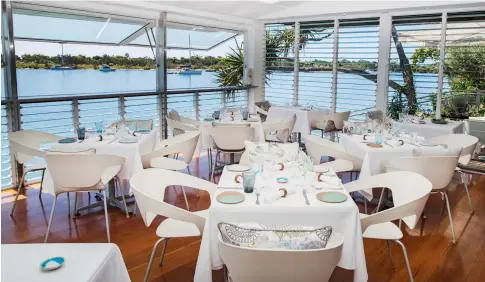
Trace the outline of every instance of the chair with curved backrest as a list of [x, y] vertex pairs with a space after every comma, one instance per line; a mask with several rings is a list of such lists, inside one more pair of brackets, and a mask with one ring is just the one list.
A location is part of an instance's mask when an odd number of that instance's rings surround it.
[[[311, 126], [312, 130], [320, 130], [322, 133], [322, 139], [324, 133], [331, 132], [341, 131], [343, 128], [344, 121], [348, 120], [351, 113], [351, 111], [345, 111], [347, 112], [336, 113], [324, 115], [320, 115], [316, 117], [311, 122]], [[333, 121], [335, 128], [331, 130], [327, 129], [327, 122], [329, 121]]]
[[108, 242], [110, 242], [110, 236], [106, 196], [104, 191], [105, 185], [115, 177], [121, 169], [125, 162], [125, 158], [119, 156], [107, 155], [73, 154], [69, 154], [53, 152], [54, 153], [46, 153], [45, 157], [49, 171], [52, 176], [54, 184], [54, 189], [55, 197], [51, 212], [48, 226], [44, 242], [46, 243], [49, 235], [53, 217], [58, 195], [62, 193], [75, 192], [101, 191], [103, 195], [107, 235]]
[[477, 137], [465, 134], [449, 134], [447, 135], [439, 136], [428, 139], [429, 142], [440, 144], [444, 144], [450, 147], [461, 147], [462, 149], [458, 162], [458, 166], [456, 170], [461, 174], [461, 180], [464, 185], [465, 191], [467, 195], [471, 212], [471, 213], [475, 213], [474, 212], [468, 187], [468, 182], [466, 178], [466, 173], [460, 170], [460, 165], [465, 166], [469, 163], [472, 157], [478, 142], [479, 141]]
[[231, 124], [213, 123], [210, 133], [213, 139], [215, 144], [215, 148], [217, 151], [215, 160], [212, 168], [211, 179], [212, 181], [214, 179], [214, 175], [217, 165], [221, 153], [225, 153], [230, 154], [231, 158], [231, 165], [234, 161], [234, 154], [239, 153], [243, 153], [245, 149], [245, 141], [253, 139], [254, 133], [254, 129], [249, 124], [245, 124], [237, 125]]
[[194, 131], [199, 129], [199, 123], [195, 120], [188, 118], [180, 116], [178, 112], [172, 109], [168, 112], [166, 117], [167, 125], [168, 129], [172, 132], [172, 136], [177, 136], [177, 135], [185, 133], [187, 131]]
[[[190, 162], [191, 162], [199, 140], [200, 131], [194, 131], [185, 133], [163, 140], [157, 144], [152, 152], [146, 153], [141, 156], [143, 168], [156, 168], [179, 171], [186, 168], [189, 174], [191, 174], [189, 167]], [[183, 154], [183, 161], [168, 158], [164, 156], [181, 153]], [[190, 210], [184, 187], [182, 186], [183, 193], [186, 204], [188, 210]], [[135, 206], [134, 213], [136, 210]]]
[[22, 131], [8, 132], [9, 146], [13, 153], [16, 162], [20, 165], [25, 166], [21, 180], [18, 185], [17, 193], [10, 215], [12, 216], [14, 212], [18, 198], [24, 185], [25, 178], [28, 173], [36, 171], [42, 171], [41, 183], [40, 185], [39, 198], [41, 197], [44, 175], [46, 167], [44, 161], [38, 161], [26, 167], [25, 164], [31, 161], [36, 157], [44, 157], [44, 151], [40, 149], [42, 142], [57, 142], [64, 137], [44, 132], [32, 130], [20, 130]]
[[456, 243], [456, 239], [453, 224], [450, 207], [447, 187], [452, 180], [458, 161], [458, 157], [459, 151], [457, 151], [456, 156], [435, 156], [413, 157], [395, 158], [384, 161], [383, 164], [388, 172], [395, 171], [408, 171], [417, 173], [427, 178], [432, 183], [432, 193], [439, 193], [443, 196], [446, 203], [450, 223], [450, 227], [452, 234], [452, 239], [453, 243]]
[[[267, 122], [263, 123], [263, 127], [266, 141], [271, 142], [275, 142], [286, 143], [288, 142], [294, 127], [296, 121], [296, 117], [294, 114], [293, 117], [288, 118], [278, 123], [267, 124]], [[272, 136], [271, 133], [276, 133]]]
[[219, 247], [221, 256], [224, 262], [227, 267], [232, 281], [237, 282], [264, 282], [268, 281], [289, 282], [299, 281], [318, 282], [328, 281], [330, 278], [341, 257], [343, 242], [343, 235], [333, 232], [325, 248], [321, 249], [301, 250], [289, 250], [259, 249], [236, 246], [222, 241], [221, 236], [219, 236]]
[[413, 275], [410, 266], [405, 247], [400, 240], [403, 236], [402, 230], [391, 221], [402, 219], [409, 228], [413, 229], [418, 222], [425, 206], [432, 188], [431, 182], [421, 175], [413, 172], [401, 171], [395, 171], [371, 176], [344, 184], [344, 187], [347, 192], [352, 192], [379, 187], [385, 187], [390, 189], [393, 195], [394, 207], [386, 210], [369, 215], [361, 214], [361, 225], [364, 238], [386, 240], [392, 265], [393, 263], [390, 247], [390, 241], [394, 241], [402, 247], [410, 280], [413, 281]]
[[162, 264], [167, 242], [170, 238], [199, 236], [203, 233], [206, 217], [208, 210], [192, 212], [182, 209], [164, 202], [165, 189], [170, 185], [176, 185], [185, 186], [207, 191], [210, 196], [216, 191], [217, 185], [202, 179], [189, 175], [178, 172], [154, 168], [150, 168], [135, 173], [130, 180], [130, 185], [132, 189], [145, 225], [149, 227], [157, 215], [167, 217], [157, 228], [156, 233], [160, 238], [155, 244], [150, 259], [144, 281], [147, 281], [153, 261], [156, 250], [160, 242], [165, 241], [161, 257], [160, 266]]
[[111, 124], [109, 127], [117, 127], [123, 124], [128, 125], [133, 124], [131, 123], [136, 123], [136, 129], [139, 130], [152, 130], [153, 128], [153, 120], [124, 120], [122, 121], [117, 121]]
[[351, 172], [360, 172], [362, 166], [363, 160], [352, 155], [346, 152], [344, 148], [339, 144], [313, 135], [309, 135], [304, 137], [306, 147], [308, 155], [314, 158], [314, 164], [316, 165], [320, 164], [320, 161], [323, 156], [327, 156], [332, 157], [336, 159], [335, 161], [325, 163], [325, 164], [333, 167], [336, 172], [350, 171]]

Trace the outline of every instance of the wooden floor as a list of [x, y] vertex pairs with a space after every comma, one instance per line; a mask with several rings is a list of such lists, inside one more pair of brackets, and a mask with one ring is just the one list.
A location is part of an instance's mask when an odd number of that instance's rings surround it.
[[[450, 193], [451, 207], [458, 243], [453, 245], [446, 211], [442, 213], [443, 203], [439, 195], [431, 195], [428, 203], [427, 218], [416, 230], [405, 230], [403, 241], [407, 249], [415, 281], [485, 281], [485, 177], [475, 178], [470, 190], [475, 213], [471, 214], [462, 185], [454, 184]], [[53, 201], [53, 196], [44, 194], [40, 201], [38, 197], [38, 186], [29, 187], [27, 194], [20, 198], [13, 218], [9, 215], [15, 193], [12, 189], [2, 192], [1, 244], [16, 243], [42, 243], [46, 229], [49, 215]], [[163, 219], [159, 218], [147, 229], [140, 216], [128, 218], [119, 210], [110, 208], [109, 213], [111, 240], [118, 245], [122, 253], [132, 281], [142, 281], [145, 273], [150, 253], [154, 244], [158, 238], [155, 234], [156, 227]], [[105, 223], [103, 209], [96, 209], [84, 212], [79, 218], [73, 219], [67, 216], [67, 196], [61, 195], [56, 208], [49, 242], [55, 243], [66, 242], [106, 242]], [[153, 266], [150, 277], [151, 281], [181, 282], [193, 280], [200, 242], [200, 237], [173, 239], [169, 242], [163, 267], [158, 267], [159, 255]], [[393, 245], [393, 255], [397, 269], [392, 269], [388, 257], [385, 242], [376, 240], [364, 240], [365, 251], [369, 276], [369, 281], [409, 281], [401, 249], [398, 245]], [[209, 195], [203, 192], [198, 199], [193, 189], [186, 189], [192, 210], [201, 210], [210, 207]], [[180, 188], [168, 188], [165, 197], [167, 202], [181, 207], [185, 207]], [[207, 157], [193, 160], [191, 169], [192, 173], [207, 179]], [[337, 268], [330, 281], [352, 281], [352, 271]], [[214, 281], [222, 281], [222, 271], [214, 271]], [[90, 202], [85, 194], [78, 206]]]

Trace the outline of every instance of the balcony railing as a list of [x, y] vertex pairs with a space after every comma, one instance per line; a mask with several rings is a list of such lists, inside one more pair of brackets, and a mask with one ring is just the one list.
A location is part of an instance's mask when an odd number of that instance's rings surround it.
[[[178, 111], [181, 116], [201, 120], [216, 110], [224, 106], [234, 107], [239, 106], [247, 106], [249, 85], [244, 87], [206, 88], [183, 90], [170, 90], [165, 93], [156, 92], [107, 94], [93, 95], [48, 97], [38, 98], [19, 98], [20, 110], [20, 119], [21, 129], [29, 129], [42, 131], [63, 136], [75, 136], [77, 127], [94, 127], [94, 121], [106, 121], [108, 125], [112, 122], [127, 119], [154, 119], [154, 127], [160, 130], [162, 138], [171, 134], [166, 127], [165, 117], [160, 117], [162, 113], [166, 113], [170, 108]], [[7, 117], [7, 106], [15, 101], [2, 100], [2, 116], [1, 120], [2, 140], [2, 169], [1, 178], [2, 190], [16, 184], [15, 174], [12, 168], [12, 163], [10, 151], [8, 144], [8, 130], [10, 121]], [[31, 173], [26, 181], [33, 182], [40, 178], [40, 174]]]

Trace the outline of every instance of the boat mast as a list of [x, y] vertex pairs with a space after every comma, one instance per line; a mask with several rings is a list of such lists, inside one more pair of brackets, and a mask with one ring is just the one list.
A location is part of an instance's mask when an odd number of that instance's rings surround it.
[[190, 69], [191, 67], [191, 46], [190, 31], [189, 33], [189, 59]]
[[63, 43], [61, 43], [61, 65], [63, 68], [64, 64], [63, 49]]

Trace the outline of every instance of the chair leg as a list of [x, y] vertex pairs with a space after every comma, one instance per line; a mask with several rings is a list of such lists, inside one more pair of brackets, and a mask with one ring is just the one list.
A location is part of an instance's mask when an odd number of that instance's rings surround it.
[[211, 174], [210, 176], [212, 169], [212, 155], [211, 148], [208, 148], [207, 151], [208, 162], [209, 172], [208, 178], [210, 182], [211, 178], [210, 180]]
[[386, 240], [387, 247], [388, 251], [389, 258], [390, 260], [391, 266], [394, 270], [395, 267], [392, 254], [391, 249], [391, 245], [389, 240]]
[[376, 211], [377, 212], [379, 212], [380, 208], [383, 198], [385, 188], [382, 188], [381, 194], [379, 200], [378, 205]]
[[24, 173], [22, 176], [21, 180], [18, 187], [17, 192], [13, 206], [11, 211], [10, 216], [13, 216], [13, 214], [15, 210], [18, 198], [21, 192], [22, 188], [24, 188], [24, 183], [25, 175], [28, 173]]
[[364, 196], [364, 211], [366, 215], [368, 211], [367, 208], [367, 200]]
[[42, 171], [42, 173], [40, 186], [39, 193], [39, 198], [41, 198], [42, 193], [43, 185], [45, 170], [44, 168]]
[[101, 193], [102, 193], [104, 201], [104, 207], [105, 213], [106, 227], [108, 243], [110, 243], [110, 233], [109, 222], [108, 213], [107, 204], [107, 200], [104, 189]]
[[161, 260], [159, 264], [160, 268], [162, 266], [165, 253], [166, 249], [166, 247], [168, 243], [169, 238], [167, 238], [164, 243], [163, 250], [162, 248]]
[[456, 244], [456, 238], [453, 224], [450, 207], [449, 202], [448, 194], [446, 190], [444, 193], [447, 209], [450, 223], [450, 227], [452, 234], [452, 240], [453, 244]]
[[461, 173], [462, 184], [463, 182], [465, 189], [467, 195], [470, 208], [470, 211], [472, 215], [474, 212], [470, 196], [466, 176], [464, 173]]
[[68, 217], [71, 216], [70, 201], [70, 194], [71, 193], [67, 192], [67, 197], [68, 213]]
[[403, 252], [406, 263], [409, 276], [411, 282], [415, 282], [414, 281], [408, 258], [406, 249], [404, 245], [401, 241], [397, 240], [395, 240], [396, 243], [402, 247]]
[[134, 203], [133, 211], [132, 215], [135, 216], [136, 216], [137, 210], [137, 208], [136, 197]]
[[121, 195], [123, 202], [126, 214], [126, 218], [130, 218], [130, 217], [127, 206], [125, 196], [121, 187], [119, 179], [116, 176], [115, 181], [115, 188], [117, 185], [118, 189], [118, 190]]
[[220, 151], [217, 151], [214, 163], [212, 164], [212, 168], [211, 181], [214, 182], [214, 175], [215, 169], [217, 165], [217, 159], [220, 154]]
[[51, 207], [51, 212], [48, 224], [47, 230], [45, 236], [44, 243], [48, 243], [47, 242], [49, 235], [53, 218], [54, 213], [56, 205], [57, 199], [57, 195], [55, 195], [55, 196], [52, 208]]
[[183, 186], [181, 186], [184, 198], [186, 205], [187, 210], [190, 211], [190, 209], [186, 194], [185, 190]]
[[156, 251], [156, 250], [158, 246], [161, 241], [165, 240], [164, 238], [160, 238], [155, 244], [152, 251], [149, 262], [147, 269], [146, 274], [144, 278], [144, 282], [147, 282], [148, 280], [149, 275], [153, 261]]
[[77, 216], [77, 208], [78, 196], [79, 192], [75, 192], [74, 207], [72, 215], [72, 217], [74, 220]]

